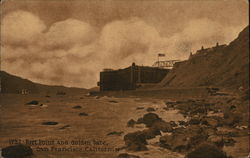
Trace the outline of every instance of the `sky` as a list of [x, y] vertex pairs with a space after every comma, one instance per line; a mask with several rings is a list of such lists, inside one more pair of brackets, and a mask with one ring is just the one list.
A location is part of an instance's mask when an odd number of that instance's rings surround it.
[[237, 37], [239, 32], [243, 30], [248, 24], [248, 0], [3, 0], [1, 4], [1, 69], [12, 74], [25, 78], [35, 82], [51, 85], [62, 85], [72, 87], [90, 88], [96, 86], [99, 79], [99, 72], [106, 68], [118, 69], [128, 67], [134, 62], [138, 65], [151, 66], [157, 59], [157, 53], [163, 53], [167, 55], [160, 60], [186, 60], [191, 52], [195, 53], [201, 46], [208, 47], [214, 46], [218, 42], [221, 44], [228, 44]]

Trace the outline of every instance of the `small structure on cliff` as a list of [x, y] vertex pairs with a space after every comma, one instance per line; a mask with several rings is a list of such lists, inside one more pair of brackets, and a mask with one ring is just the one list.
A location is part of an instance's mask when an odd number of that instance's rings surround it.
[[104, 71], [100, 72], [100, 81], [98, 82], [98, 86], [100, 86], [100, 91], [121, 90], [134, 90], [144, 84], [154, 84], [159, 82], [166, 76], [169, 71], [169, 69], [165, 69], [157, 67], [138, 66], [134, 62], [132, 65], [126, 68], [117, 70], [108, 69], [104, 69]]
[[217, 50], [220, 50], [226, 46], [226, 44], [220, 45], [219, 45], [218, 41], [215, 46], [210, 48], [204, 48], [203, 45], [199, 51], [198, 49], [196, 54], [201, 53], [205, 53]]

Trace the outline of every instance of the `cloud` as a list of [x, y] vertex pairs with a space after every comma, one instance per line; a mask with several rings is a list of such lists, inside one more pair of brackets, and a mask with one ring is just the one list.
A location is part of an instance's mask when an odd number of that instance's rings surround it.
[[68, 48], [73, 46], [76, 44], [85, 44], [90, 42], [94, 39], [95, 35], [95, 31], [91, 25], [85, 22], [79, 20], [73, 19], [68, 19], [66, 20], [54, 23], [44, 35], [43, 44], [43, 46], [56, 49], [59, 48]]
[[133, 61], [137, 64], [151, 66], [157, 59], [157, 53], [165, 53], [166, 57], [162, 60], [180, 59], [183, 60], [189, 56], [190, 51], [195, 51], [203, 45], [207, 47], [215, 45], [216, 42], [223, 43], [227, 43], [233, 40], [237, 36], [238, 32], [242, 30], [244, 26], [225, 26], [218, 22], [206, 18], [192, 19], [186, 23], [180, 31], [167, 37], [165, 37], [153, 26], [141, 19], [136, 17], [109, 22], [98, 31], [95, 27], [84, 21], [71, 18], [53, 23], [50, 27], [46, 27], [41, 19], [33, 14], [28, 12], [18, 10], [7, 14], [3, 19], [3, 33], [2, 35], [4, 42], [2, 46], [2, 64], [3, 70], [22, 77], [27, 78], [33, 81], [46, 84], [72, 86], [89, 88], [95, 86], [99, 78], [99, 72], [104, 68], [112, 68], [114, 69], [128, 67]]
[[[150, 55], [156, 54], [152, 49], [157, 41], [162, 40], [157, 30], [142, 20], [138, 18], [131, 18], [131, 19], [116, 21], [106, 24], [102, 30], [99, 41], [101, 48], [100, 52], [102, 52], [102, 54], [109, 62], [104, 65], [117, 67], [121, 66], [130, 65], [132, 62], [143, 63], [145, 64], [146, 61], [152, 62], [152, 59]], [[117, 61], [120, 61], [120, 64], [117, 64]]]
[[2, 41], [5, 43], [11, 44], [24, 45], [29, 44], [36, 41], [46, 27], [44, 23], [38, 17], [31, 13], [26, 11], [18, 10], [14, 12], [12, 12], [3, 17], [2, 24], [1, 23], [2, 33]]

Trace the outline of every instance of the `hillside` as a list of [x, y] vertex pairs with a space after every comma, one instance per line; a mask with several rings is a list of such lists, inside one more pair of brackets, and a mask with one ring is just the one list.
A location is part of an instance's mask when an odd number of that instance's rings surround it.
[[22, 89], [26, 89], [29, 93], [36, 93], [51, 94], [61, 93], [63, 92], [67, 94], [78, 93], [86, 93], [87, 90], [85, 89], [80, 88], [76, 88], [60, 86], [52, 86], [35, 83], [29, 80], [16, 76], [6, 73], [8, 72], [0, 71], [1, 83], [1, 92], [4, 93], [21, 93]]
[[185, 87], [208, 86], [215, 86], [229, 88], [237, 88], [241, 87], [248, 89], [249, 87], [249, 25], [238, 35], [238, 37], [228, 45], [224, 45], [202, 50], [200, 50], [188, 60], [175, 64], [173, 69], [169, 73], [157, 86], [158, 88], [167, 87]]

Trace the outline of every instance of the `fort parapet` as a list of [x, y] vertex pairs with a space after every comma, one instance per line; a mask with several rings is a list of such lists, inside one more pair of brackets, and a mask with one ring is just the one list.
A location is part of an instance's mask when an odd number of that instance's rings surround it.
[[98, 82], [98, 86], [100, 86], [100, 90], [102, 91], [119, 90], [134, 90], [140, 86], [142, 84], [149, 84], [158, 83], [166, 76], [169, 71], [169, 69], [165, 69], [156, 67], [138, 66], [133, 63], [132, 65], [126, 68], [117, 70], [105, 69], [103, 70], [105, 71], [100, 72], [100, 82]]

